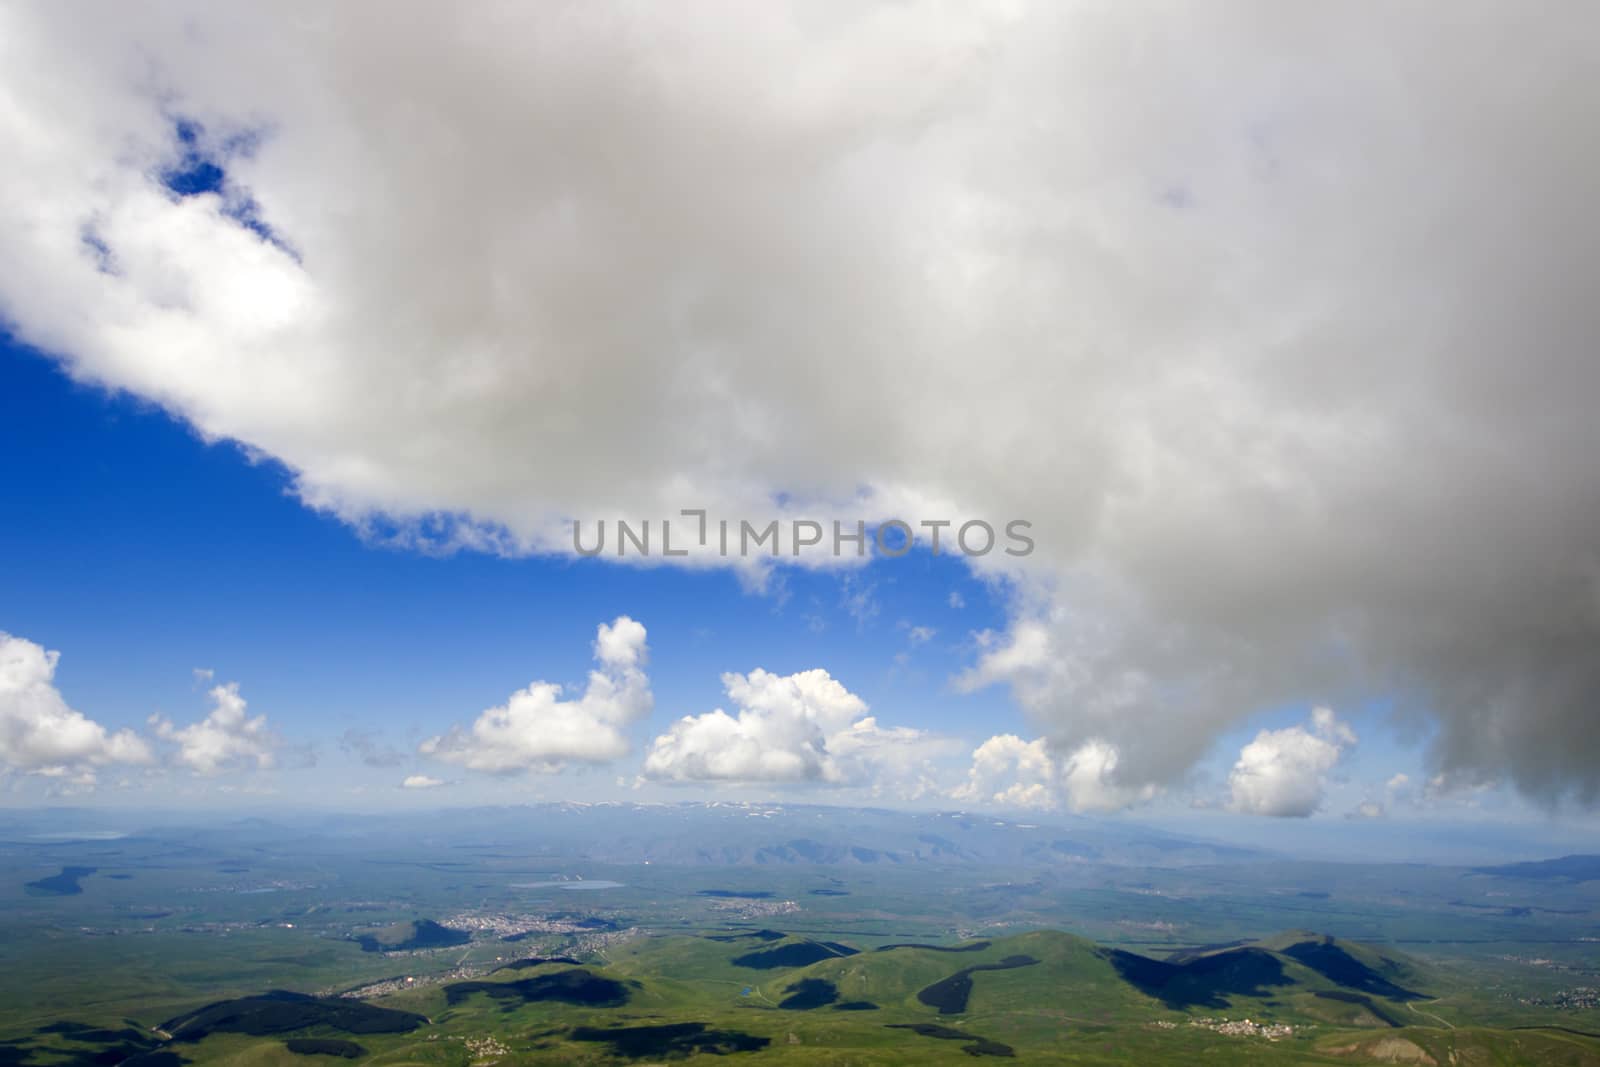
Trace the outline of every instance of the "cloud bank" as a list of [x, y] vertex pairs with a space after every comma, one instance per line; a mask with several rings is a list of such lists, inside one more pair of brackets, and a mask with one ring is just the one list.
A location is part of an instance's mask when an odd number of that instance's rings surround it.
[[[131, 392], [289, 469], [300, 497], [380, 539], [517, 551], [568, 551], [568, 519], [782, 510], [1030, 518], [1039, 549], [1028, 561], [979, 560], [1016, 590], [1010, 626], [990, 636], [965, 685], [1006, 684], [1035, 717], [1049, 756], [1128, 796], [1179, 779], [1221, 733], [1255, 711], [1292, 702], [1393, 700], [1401, 716], [1432, 720], [1435, 769], [1465, 783], [1505, 777], [1539, 798], [1600, 796], [1600, 768], [1586, 743], [1600, 699], [1600, 427], [1595, 189], [1600, 181], [1591, 75], [1600, 10], [1565, 4], [1532, 20], [1508, 5], [1389, 5], [1377, 34], [1370, 8], [1243, 2], [1219, 10], [1019, 4], [656, 8], [590, 4], [532, 10], [321, 6], [299, 11], [174, 4], [146, 10], [19, 5], [0, 15], [0, 316], [79, 379]], [[627, 711], [603, 719], [537, 685], [435, 744], [442, 759], [498, 769], [618, 753]], [[573, 727], [559, 743], [522, 742], [545, 713]]]

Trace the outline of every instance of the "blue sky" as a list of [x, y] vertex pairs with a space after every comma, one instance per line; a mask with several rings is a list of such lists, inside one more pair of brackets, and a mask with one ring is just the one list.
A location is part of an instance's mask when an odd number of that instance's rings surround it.
[[[928, 10], [903, 4], [741, 23], [638, 8], [625, 17], [430, 8], [399, 24], [373, 9], [340, 6], [313, 22], [252, 10], [177, 6], [83, 22], [51, 5], [8, 12], [0, 182], [0, 465], [0, 771], [13, 800], [428, 804], [539, 796], [779, 796], [1107, 812], [1258, 827], [1425, 819], [1584, 819], [1600, 798], [1595, 537], [1600, 525], [1597, 306], [1581, 286], [1600, 250], [1587, 218], [1600, 164], [1552, 132], [1588, 123], [1553, 72], [1588, 70], [1581, 34], [1502, 59], [1492, 112], [1471, 47], [1442, 54], [1428, 13], [1398, 13], [1376, 46], [1343, 8], [1280, 19], [1174, 12], [1157, 36], [1133, 10], [1092, 17], [1058, 5]], [[796, 564], [728, 563], [707, 549], [667, 566], [574, 557], [572, 520], [660, 520], [698, 506], [729, 520], [1030, 524], [1033, 550], [963, 559], [928, 551], [847, 567], [814, 547]], [[1461, 28], [1490, 49], [1522, 28], [1510, 15]]]
[[[315, 743], [322, 768], [346, 762], [336, 739], [346, 729], [375, 731], [401, 749], [496, 704], [537, 677], [582, 687], [595, 625], [627, 613], [648, 627], [656, 723], [726, 704], [720, 674], [760, 667], [781, 674], [823, 666], [884, 717], [974, 741], [995, 732], [1029, 732], [1024, 719], [1000, 689], [957, 695], [947, 682], [974, 657], [971, 632], [1005, 624], [999, 593], [956, 560], [919, 554], [847, 576], [788, 569], [766, 593], [746, 590], [731, 571], [703, 573], [548, 557], [511, 558], [468, 551], [433, 555], [375, 544], [296, 499], [280, 464], [251, 460], [233, 443], [208, 443], [148, 403], [73, 383], [42, 355], [9, 342], [0, 351], [0, 474], [14, 487], [0, 531], [0, 577], [8, 631], [63, 652], [58, 683], [73, 706], [110, 726], [140, 727], [153, 711], [186, 720], [205, 710], [196, 667], [239, 682], [253, 712], [261, 710], [287, 739]], [[934, 628], [935, 636], [913, 644], [910, 626]], [[866, 613], [850, 601], [864, 590]]]
[[[648, 626], [655, 712], [635, 736], [639, 747], [671, 719], [728, 705], [719, 676], [760, 667], [781, 675], [821, 666], [867, 702], [878, 717], [960, 740], [960, 755], [993, 734], [1039, 732], [1001, 686], [960, 693], [950, 683], [977, 658], [976, 631], [1003, 629], [1007, 591], [955, 559], [919, 552], [847, 574], [786, 568], [765, 592], [745, 588], [734, 574], [536, 556], [512, 558], [472, 551], [431, 554], [376, 543], [297, 499], [284, 468], [225, 441], [209, 443], [147, 402], [74, 383], [43, 355], [8, 340], [0, 353], [0, 475], [14, 488], [0, 532], [0, 575], [7, 630], [63, 653], [57, 683], [71, 705], [110, 727], [142, 728], [153, 712], [181, 721], [201, 717], [212, 681], [237, 681], [253, 713], [265, 713], [288, 754], [272, 771], [246, 775], [258, 789], [282, 792], [291, 782], [342, 783], [325, 801], [363, 807], [401, 802], [397, 782], [409, 773], [445, 776], [451, 802], [570, 796], [696, 797], [723, 793], [817, 799], [852, 797], [818, 787], [618, 790], [615, 779], [632, 777], [636, 757], [608, 770], [505, 778], [465, 775], [416, 755], [417, 742], [498, 703], [536, 678], [582, 688], [595, 625], [626, 613]], [[1420, 781], [1419, 745], [1400, 742], [1384, 714], [1346, 713], [1362, 740], [1341, 768], [1338, 800], [1358, 804], [1362, 785], [1403, 772]], [[1234, 753], [1260, 729], [1290, 728], [1307, 714], [1300, 704], [1256, 715], [1223, 736], [1196, 771], [1199, 797], [1220, 792]], [[224, 784], [179, 777], [132, 784], [141, 802], [163, 804]], [[376, 746], [404, 756], [393, 767], [369, 768], [339, 743], [346, 731], [365, 732]], [[912, 626], [936, 631], [913, 641]]]

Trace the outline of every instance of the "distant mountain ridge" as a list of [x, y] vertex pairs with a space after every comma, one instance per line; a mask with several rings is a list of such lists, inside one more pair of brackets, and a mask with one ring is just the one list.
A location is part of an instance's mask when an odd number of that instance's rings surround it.
[[1573, 854], [1553, 859], [1474, 868], [1474, 873], [1503, 877], [1538, 880], [1565, 880], [1576, 882], [1600, 880], [1600, 854]]
[[305, 827], [242, 819], [223, 830], [194, 829], [194, 841], [225, 835], [230, 846], [293, 847], [303, 851], [311, 840], [306, 830], [339, 845], [437, 845], [439, 870], [449, 868], [452, 856], [484, 851], [513, 852], [547, 861], [694, 866], [858, 866], [973, 865], [1067, 867], [1090, 865], [1185, 867], [1262, 860], [1271, 853], [1184, 836], [1122, 820], [1107, 821], [1060, 815], [1039, 815], [1036, 820], [964, 811], [911, 811], [798, 804], [703, 802], [669, 804], [620, 802], [592, 803], [563, 802], [515, 807], [457, 809], [390, 815], [317, 817]]

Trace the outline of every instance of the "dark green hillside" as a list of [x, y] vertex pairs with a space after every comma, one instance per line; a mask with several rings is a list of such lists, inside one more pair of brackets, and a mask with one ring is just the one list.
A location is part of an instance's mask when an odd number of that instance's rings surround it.
[[1403, 1005], [1430, 994], [1416, 982], [1422, 973], [1415, 965], [1364, 946], [1297, 932], [1266, 941], [1176, 954], [1168, 960], [1100, 946], [1065, 933], [1042, 932], [956, 945], [896, 945], [872, 953], [818, 961], [768, 981], [759, 990], [769, 1002], [793, 1007], [863, 1001], [883, 1006], [948, 1016], [990, 1013], [1024, 1005], [1072, 1003], [1075, 1015], [1094, 1019], [1159, 1018], [1164, 1013], [1200, 1014], [1244, 1012], [1253, 1018], [1360, 1019], [1359, 1025], [1389, 1026], [1418, 1021]]
[[1398, 1028], [1407, 1025], [1402, 1013], [1376, 1002], [1369, 996], [1345, 990], [1315, 990], [1311, 996], [1336, 1005], [1350, 1005], [1352, 1010], [1342, 1012], [1334, 1008], [1325, 1018], [1353, 1026], [1370, 1027], [1383, 1026]]
[[1414, 959], [1391, 950], [1302, 930], [1294, 930], [1248, 944], [1273, 951], [1302, 964], [1340, 986], [1400, 1000], [1425, 998], [1435, 992], [1431, 987], [1441, 981], [1440, 976]]
[[549, 957], [530, 957], [509, 962], [495, 970], [500, 971], [511, 971], [524, 970], [551, 964], [563, 964], [571, 966], [581, 966], [582, 960], [569, 956], [551, 956]]
[[932, 984], [918, 992], [917, 998], [919, 1002], [937, 1009], [940, 1015], [960, 1014], [966, 1011], [973, 987], [972, 975], [981, 972], [1006, 970], [1037, 965], [1040, 961], [1031, 956], [1013, 955], [991, 964], [980, 964], [965, 968], [946, 978]]
[[718, 935], [707, 935], [708, 940], [731, 943], [742, 940], [751, 939], [766, 942], [781, 940], [787, 935], [779, 931], [766, 929], [745, 933]]
[[1424, 995], [1398, 986], [1367, 965], [1329, 938], [1298, 942], [1283, 949], [1283, 953], [1341, 986], [1393, 999], [1408, 1000], [1423, 999]]
[[1162, 961], [1116, 949], [1104, 952], [1122, 980], [1174, 1010], [1225, 1010], [1251, 1007], [1260, 1016], [1299, 1014], [1329, 1022], [1361, 1026], [1399, 1026], [1417, 1020], [1404, 1009], [1405, 1002], [1427, 999], [1427, 975], [1414, 962], [1362, 945], [1302, 931], [1293, 931], [1268, 939], [1176, 952]]
[[944, 1040], [949, 1040], [966, 1042], [962, 1047], [962, 1051], [971, 1056], [984, 1056], [1015, 1057], [1015, 1051], [1012, 1047], [980, 1036], [942, 1025], [925, 1023], [913, 1024], [887, 1024], [889, 1029], [898, 1029], [909, 1030], [921, 1036]]
[[[79, 1022], [64, 1020], [34, 1028], [34, 1037], [52, 1036], [61, 1043], [55, 1047], [68, 1056], [67, 1064], [144, 1064], [148, 1067], [162, 1063], [161, 1056], [167, 1056], [169, 1067], [180, 1063], [175, 1054], [156, 1052], [161, 1043], [156, 1037], [135, 1026], [125, 1025], [119, 1028], [99, 1027]], [[36, 1063], [29, 1043], [19, 1041], [0, 1044], [0, 1065]]]
[[827, 959], [851, 956], [856, 954], [858, 950], [836, 942], [820, 942], [807, 939], [796, 939], [777, 946], [747, 953], [736, 957], [731, 961], [735, 966], [753, 969], [766, 970], [801, 967]]
[[294, 1038], [286, 1041], [285, 1046], [291, 1052], [303, 1056], [323, 1055], [349, 1059], [358, 1059], [368, 1054], [364, 1047], [356, 1043], [338, 1039], [314, 1038]]
[[878, 947], [877, 951], [888, 951], [896, 949], [918, 949], [927, 951], [956, 953], [981, 951], [991, 946], [989, 941], [974, 941], [954, 946], [948, 946], [914, 943], [907, 943], [891, 944]]
[[786, 989], [802, 978], [830, 982], [842, 1002], [869, 1002], [887, 1009], [906, 1009], [918, 1015], [957, 1014], [987, 1006], [987, 991], [1008, 978], [1019, 983], [1005, 998], [1038, 1001], [1044, 989], [1052, 996], [1071, 996], [1077, 1003], [1092, 1002], [1129, 1008], [1145, 1002], [1143, 996], [1121, 981], [1093, 943], [1065, 933], [1042, 932], [952, 946], [916, 945], [889, 946], [882, 951], [824, 960], [778, 978], [761, 987], [762, 994], [776, 1003], [783, 998]]
[[197, 1042], [213, 1033], [239, 1033], [257, 1036], [283, 1033], [317, 1027], [324, 1027], [354, 1034], [405, 1033], [425, 1024], [427, 1020], [423, 1015], [380, 1007], [355, 999], [317, 997], [295, 992], [275, 990], [260, 995], [216, 1002], [190, 1013], [166, 1021], [158, 1027], [176, 1041]]
[[758, 1051], [771, 1044], [771, 1039], [731, 1030], [710, 1029], [705, 1023], [689, 1022], [663, 1025], [601, 1028], [583, 1026], [572, 1030], [568, 1038], [575, 1042], [604, 1044], [612, 1054], [630, 1059], [647, 1057], [680, 1058], [702, 1053], [717, 1055]]
[[837, 989], [832, 983], [822, 979], [804, 978], [785, 988], [786, 998], [778, 1003], [779, 1009], [790, 1010], [810, 1010], [833, 1004], [838, 1001]]
[[431, 920], [418, 920], [398, 923], [369, 934], [360, 935], [356, 939], [364, 952], [393, 952], [445, 947], [453, 947], [467, 944], [471, 939], [468, 933], [443, 926]]
[[556, 1001], [571, 1004], [598, 1007], [617, 1007], [627, 1002], [629, 995], [628, 988], [622, 983], [581, 968], [572, 968], [511, 981], [468, 981], [449, 984], [444, 987], [448, 1005], [457, 1005], [472, 994], [481, 993], [498, 1000], [523, 1002]]
[[1292, 978], [1286, 974], [1283, 960], [1274, 954], [1259, 948], [1244, 947], [1225, 949], [1198, 956], [1176, 964], [1120, 950], [1108, 950], [1105, 955], [1122, 980], [1171, 1008], [1180, 1010], [1192, 1007], [1226, 1008], [1235, 997], [1270, 998], [1276, 989], [1294, 984]]

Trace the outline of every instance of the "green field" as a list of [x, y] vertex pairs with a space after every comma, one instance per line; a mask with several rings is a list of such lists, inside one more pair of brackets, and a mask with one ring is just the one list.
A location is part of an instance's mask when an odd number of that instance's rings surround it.
[[[801, 813], [812, 838], [761, 846], [748, 813], [717, 811], [728, 830], [676, 813], [626, 812], [628, 819], [679, 819], [683, 838], [755, 842], [743, 856], [792, 856], [787, 862], [620, 862], [632, 845], [618, 835], [555, 848], [549, 822], [519, 828], [484, 817], [421, 838], [249, 824], [218, 831], [168, 830], [105, 840], [1, 843], [0, 1065], [406, 1064], [747, 1062], [869, 1065], [999, 1061], [1106, 1064], [1600, 1064], [1599, 949], [1593, 888], [1584, 871], [1499, 872], [1409, 865], [1305, 864], [1258, 856], [1158, 865], [1061, 860], [1028, 842], [1060, 842], [1062, 830], [972, 822], [970, 833], [943, 827], [938, 854], [918, 859], [889, 816], [844, 814], [841, 833], [907, 847], [870, 862], [821, 838], [817, 811]], [[974, 857], [978, 843], [1013, 832], [1024, 845], [996, 858]], [[657, 832], [649, 843], [683, 857], [683, 844]]]
[[39, 1025], [5, 1045], [9, 1064], [290, 1064], [350, 1058], [374, 1064], [585, 1063], [649, 1062], [712, 1055], [775, 1063], [876, 1064], [955, 1063], [987, 1058], [1070, 1063], [1341, 1063], [1600, 1064], [1600, 1039], [1557, 1029], [1489, 1029], [1470, 1025], [1473, 999], [1448, 972], [1393, 953], [1303, 932], [1156, 959], [1127, 952], [1054, 930], [946, 945], [860, 946], [761, 929], [695, 934], [636, 934], [586, 958], [515, 960], [471, 979], [414, 982], [393, 992], [369, 997], [314, 997], [257, 990], [164, 1015], [161, 994], [82, 1006], [74, 1019]]

